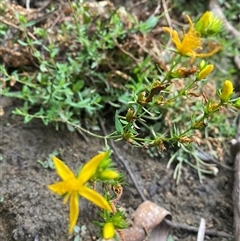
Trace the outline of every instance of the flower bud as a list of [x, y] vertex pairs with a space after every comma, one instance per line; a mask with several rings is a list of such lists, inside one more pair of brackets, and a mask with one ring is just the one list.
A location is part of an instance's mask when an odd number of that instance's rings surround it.
[[108, 169], [106, 170], [105, 170], [101, 172], [97, 175], [98, 178], [102, 180], [110, 180], [119, 178], [119, 173], [115, 171]]
[[200, 129], [207, 126], [207, 123], [203, 121], [198, 121], [200, 122], [197, 122], [192, 125], [192, 129]]
[[112, 222], [109, 222], [105, 224], [103, 228], [103, 238], [105, 239], [109, 239], [113, 238], [115, 234], [115, 230], [114, 226]]
[[214, 67], [214, 66], [213, 64], [209, 64], [207, 65], [199, 72], [197, 76], [197, 80], [201, 80], [205, 78], [213, 71]]
[[146, 99], [147, 94], [146, 91], [142, 91], [138, 96], [137, 102], [139, 102], [137, 103], [143, 105], [148, 103], [146, 101], [147, 97]]
[[233, 92], [233, 85], [231, 81], [229, 80], [225, 80], [222, 87], [222, 91], [220, 95], [220, 97], [222, 101], [223, 102], [227, 102], [230, 98]]
[[238, 98], [234, 105], [237, 109], [240, 109], [240, 98]]
[[130, 108], [129, 108], [126, 115], [126, 119], [128, 122], [132, 122], [134, 119], [134, 109]]
[[186, 78], [196, 73], [197, 71], [197, 67], [195, 66], [190, 67], [192, 68], [188, 68], [182, 67], [178, 68], [176, 71], [172, 72], [172, 77], [177, 78]]
[[105, 169], [106, 169], [110, 166], [112, 161], [110, 157], [111, 154], [110, 151], [107, 151], [105, 156], [100, 163], [99, 162], [98, 169], [96, 169], [100, 172]]
[[193, 142], [194, 141], [192, 137], [190, 136], [186, 136], [184, 137], [180, 137], [179, 140], [180, 143], [184, 143], [188, 144]]
[[208, 113], [215, 112], [219, 109], [219, 104], [217, 103], [210, 103], [208, 106]]
[[207, 61], [203, 60], [201, 61], [199, 66], [201, 70], [206, 66], [206, 62]]
[[210, 11], [206, 11], [201, 17], [196, 24], [195, 29], [196, 27], [197, 32], [199, 32], [201, 36], [205, 37], [209, 36], [213, 36], [217, 34], [221, 31], [222, 25], [222, 21], [216, 16], [211, 12]]

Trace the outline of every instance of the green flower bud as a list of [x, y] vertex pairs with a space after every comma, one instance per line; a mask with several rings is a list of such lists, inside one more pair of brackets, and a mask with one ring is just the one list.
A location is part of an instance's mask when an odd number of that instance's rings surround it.
[[112, 221], [115, 227], [119, 229], [124, 229], [128, 227], [128, 225], [125, 217], [123, 212], [117, 211], [112, 218]]
[[134, 109], [130, 108], [129, 108], [126, 115], [126, 119], [128, 122], [132, 122], [134, 119]]
[[199, 66], [201, 70], [205, 67], [207, 63], [205, 62], [207, 61], [203, 60], [201, 61]]
[[211, 12], [210, 11], [206, 11], [201, 17], [196, 24], [196, 28], [197, 32], [199, 32], [201, 36], [205, 37], [209, 36], [213, 36], [217, 34], [221, 31], [222, 27], [222, 21], [216, 16]]
[[240, 98], [238, 98], [234, 105], [237, 109], [240, 109]]
[[119, 173], [115, 171], [108, 169], [106, 170], [105, 170], [99, 173], [97, 176], [100, 180], [110, 180], [119, 178]]
[[112, 161], [111, 160], [110, 156], [111, 154], [109, 150], [108, 152], [107, 150], [106, 155], [102, 160], [98, 166], [98, 169], [96, 170], [101, 171], [109, 167], [110, 166]]

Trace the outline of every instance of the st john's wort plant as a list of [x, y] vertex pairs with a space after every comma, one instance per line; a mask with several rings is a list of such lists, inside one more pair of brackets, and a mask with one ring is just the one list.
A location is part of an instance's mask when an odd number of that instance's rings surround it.
[[[29, 47], [39, 64], [39, 71], [32, 75], [21, 73], [17, 70], [10, 73], [1, 65], [1, 70], [4, 76], [2, 95], [18, 98], [23, 101], [23, 106], [16, 109], [14, 113], [23, 116], [26, 123], [35, 118], [39, 118], [46, 124], [54, 122], [58, 129], [60, 123], [66, 124], [69, 130], [77, 129], [93, 136], [106, 139], [124, 140], [137, 147], [154, 148], [161, 153], [170, 145], [175, 145], [188, 147], [192, 143], [197, 142], [196, 131], [205, 129], [213, 116], [224, 108], [239, 108], [239, 100], [225, 94], [226, 86], [230, 90], [231, 81], [224, 82], [223, 86], [218, 93], [220, 100], [210, 99], [202, 92], [202, 88], [207, 79], [214, 74], [215, 66], [211, 61], [203, 60], [216, 54], [225, 47], [218, 43], [217, 38], [222, 29], [222, 22], [212, 13], [207, 11], [195, 22], [187, 15], [188, 29], [182, 32], [168, 27], [162, 27], [164, 37], [170, 35], [174, 48], [165, 48], [169, 59], [163, 68], [154, 64], [149, 56], [145, 56], [141, 62], [134, 66], [129, 56], [115, 50], [119, 48], [119, 42], [124, 42], [131, 33], [140, 34], [146, 34], [156, 23], [159, 18], [152, 18], [144, 22], [139, 23], [129, 14], [125, 15], [132, 27], [125, 29], [126, 22], [122, 21], [119, 11], [112, 11], [104, 22], [101, 18], [93, 18], [89, 9], [83, 3], [72, 3], [71, 8], [73, 17], [71, 22], [66, 21], [61, 24], [57, 36], [58, 42], [48, 42], [48, 30], [36, 27], [32, 30], [38, 39], [34, 41], [27, 35], [27, 29], [30, 25], [23, 16], [19, 16], [22, 29], [26, 29], [25, 38], [18, 41], [21, 45]], [[108, 106], [115, 121], [115, 130], [106, 136], [101, 136], [89, 131], [91, 126], [84, 128], [80, 121], [81, 115], [94, 121]], [[103, 71], [112, 61], [119, 67], [128, 66], [132, 67], [132, 75], [125, 76], [123, 72], [118, 70], [114, 72]], [[113, 77], [121, 76], [126, 82], [123, 87], [112, 81]], [[68, 46], [65, 61], [58, 61], [61, 52], [65, 50]], [[13, 91], [9, 86], [15, 83], [21, 84], [23, 88]], [[47, 53], [47, 57], [43, 56], [42, 52]], [[63, 45], [57, 45], [60, 41]], [[89, 29], [93, 30], [90, 35]], [[79, 20], [78, 16], [83, 16]]]

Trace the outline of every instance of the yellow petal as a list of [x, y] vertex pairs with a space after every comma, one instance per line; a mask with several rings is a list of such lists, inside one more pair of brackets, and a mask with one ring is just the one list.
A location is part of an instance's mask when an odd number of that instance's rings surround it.
[[73, 231], [74, 227], [76, 224], [79, 214], [79, 198], [77, 193], [75, 192], [73, 192], [70, 197], [70, 205], [69, 222], [70, 224], [69, 229], [69, 233], [70, 235]]
[[215, 46], [214, 49], [207, 53], [198, 54], [194, 54], [197, 56], [195, 57], [203, 58], [212, 56], [216, 53], [221, 49], [221, 46], [219, 45], [217, 46]]
[[71, 194], [71, 192], [68, 192], [65, 196], [63, 200], [63, 204], [66, 204], [67, 203], [69, 198]]
[[107, 201], [102, 195], [95, 191], [85, 186], [82, 186], [79, 191], [79, 195], [83, 197], [93, 203], [101, 208], [109, 211], [112, 212], [112, 209], [110, 205]]
[[211, 14], [211, 12], [207, 11], [201, 16], [201, 17], [198, 21], [196, 25], [197, 30], [202, 33], [203, 33], [208, 26], [210, 22], [211, 17], [212, 19]]
[[107, 154], [107, 152], [102, 152], [95, 156], [85, 164], [81, 170], [80, 175], [79, 173], [78, 179], [82, 185], [83, 184], [86, 183], [92, 176], [95, 172], [99, 164]]
[[202, 46], [202, 42], [200, 37], [193, 27], [190, 27], [189, 31], [185, 34], [184, 35], [181, 45], [178, 49], [177, 47], [179, 53], [183, 55], [187, 55], [192, 56], [194, 54], [195, 50]]
[[194, 26], [191, 19], [189, 15], [186, 15], [187, 18], [190, 25], [190, 29], [193, 28], [194, 28]]
[[172, 38], [172, 39], [173, 42], [178, 49], [179, 45], [181, 45], [181, 42], [178, 35], [177, 31], [171, 29], [167, 27], [163, 27], [163, 31], [164, 30], [170, 33], [170, 34]]
[[115, 233], [115, 229], [113, 223], [109, 222], [105, 224], [103, 228], [103, 238], [105, 239], [109, 239], [114, 237]]
[[55, 193], [59, 195], [62, 195], [67, 193], [68, 191], [69, 193], [69, 186], [67, 182], [63, 181], [59, 182], [58, 182], [51, 185], [48, 185], [48, 188]]
[[52, 158], [55, 165], [56, 171], [60, 177], [64, 180], [67, 180], [71, 178], [74, 178], [75, 176], [73, 172], [59, 159], [57, 157], [53, 156], [53, 158]]
[[179, 38], [177, 31], [174, 30], [173, 29], [172, 33], [171, 37], [172, 35], [172, 40], [178, 50], [182, 44]]

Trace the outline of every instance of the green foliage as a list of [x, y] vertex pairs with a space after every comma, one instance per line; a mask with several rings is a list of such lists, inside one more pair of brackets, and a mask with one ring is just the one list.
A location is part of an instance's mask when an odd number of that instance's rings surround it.
[[240, 25], [239, 20], [240, 6], [240, 2], [237, 0], [227, 0], [229, 1], [223, 0], [218, 0], [221, 5], [222, 8], [225, 16], [229, 21], [234, 22], [238, 25], [236, 26], [234, 25], [235, 28], [239, 30]]
[[[34, 27], [34, 34], [38, 40], [33, 40], [26, 33], [24, 38], [16, 41], [22, 46], [31, 49], [39, 67], [33, 75], [27, 76], [22, 75], [20, 70], [9, 73], [1, 65], [1, 70], [4, 74], [4, 81], [7, 86], [11, 81], [22, 84], [22, 88], [16, 91], [9, 86], [3, 89], [2, 95], [17, 98], [23, 100], [23, 106], [14, 111], [15, 114], [23, 115], [25, 124], [33, 118], [40, 118], [46, 125], [52, 122], [66, 122], [79, 123], [79, 117], [83, 112], [87, 118], [93, 118], [108, 104], [117, 107], [123, 106], [131, 99], [131, 92], [136, 89], [136, 81], [130, 78], [126, 87], [123, 85], [121, 76], [117, 76], [110, 71], [115, 61], [116, 68], [124, 69], [131, 64], [133, 70], [128, 73], [133, 74], [138, 78], [138, 88], [143, 80], [154, 67], [149, 58], [139, 63], [134, 65], [127, 55], [117, 50], [117, 41], [120, 42], [127, 38], [128, 34], [138, 32], [146, 32], [156, 25], [158, 18], [152, 17], [145, 22], [138, 23], [134, 21], [134, 25], [130, 29], [126, 29], [118, 13], [113, 11], [110, 15], [108, 19], [94, 18], [90, 13], [90, 9], [81, 4], [73, 3], [72, 8], [77, 8], [73, 16], [83, 16], [81, 25], [76, 18], [76, 22], [64, 21], [59, 28], [57, 34], [64, 44], [70, 46], [67, 48], [55, 41], [47, 41], [51, 37], [46, 29], [38, 27]], [[33, 22], [28, 22], [24, 16], [18, 15], [19, 20], [22, 28], [26, 30], [34, 24]], [[149, 71], [143, 75], [140, 70], [147, 67]], [[128, 21], [132, 21], [133, 17], [129, 15]], [[64, 54], [64, 61], [58, 61], [59, 58], [63, 58]], [[111, 80], [113, 74], [116, 79]], [[120, 109], [122, 111], [127, 108], [124, 107]], [[117, 88], [112, 87], [112, 83]]]
[[192, 1], [188, 1], [186, 4], [186, 0], [172, 0], [173, 7], [173, 11], [178, 13], [179, 15], [183, 13], [186, 14], [190, 14], [196, 16], [201, 12], [201, 13], [207, 10], [208, 10], [206, 0]]
[[61, 150], [54, 150], [53, 152], [49, 154], [49, 155], [46, 159], [45, 161], [38, 160], [37, 162], [44, 168], [55, 169], [54, 164], [52, 160], [52, 157], [60, 154], [61, 152]]

